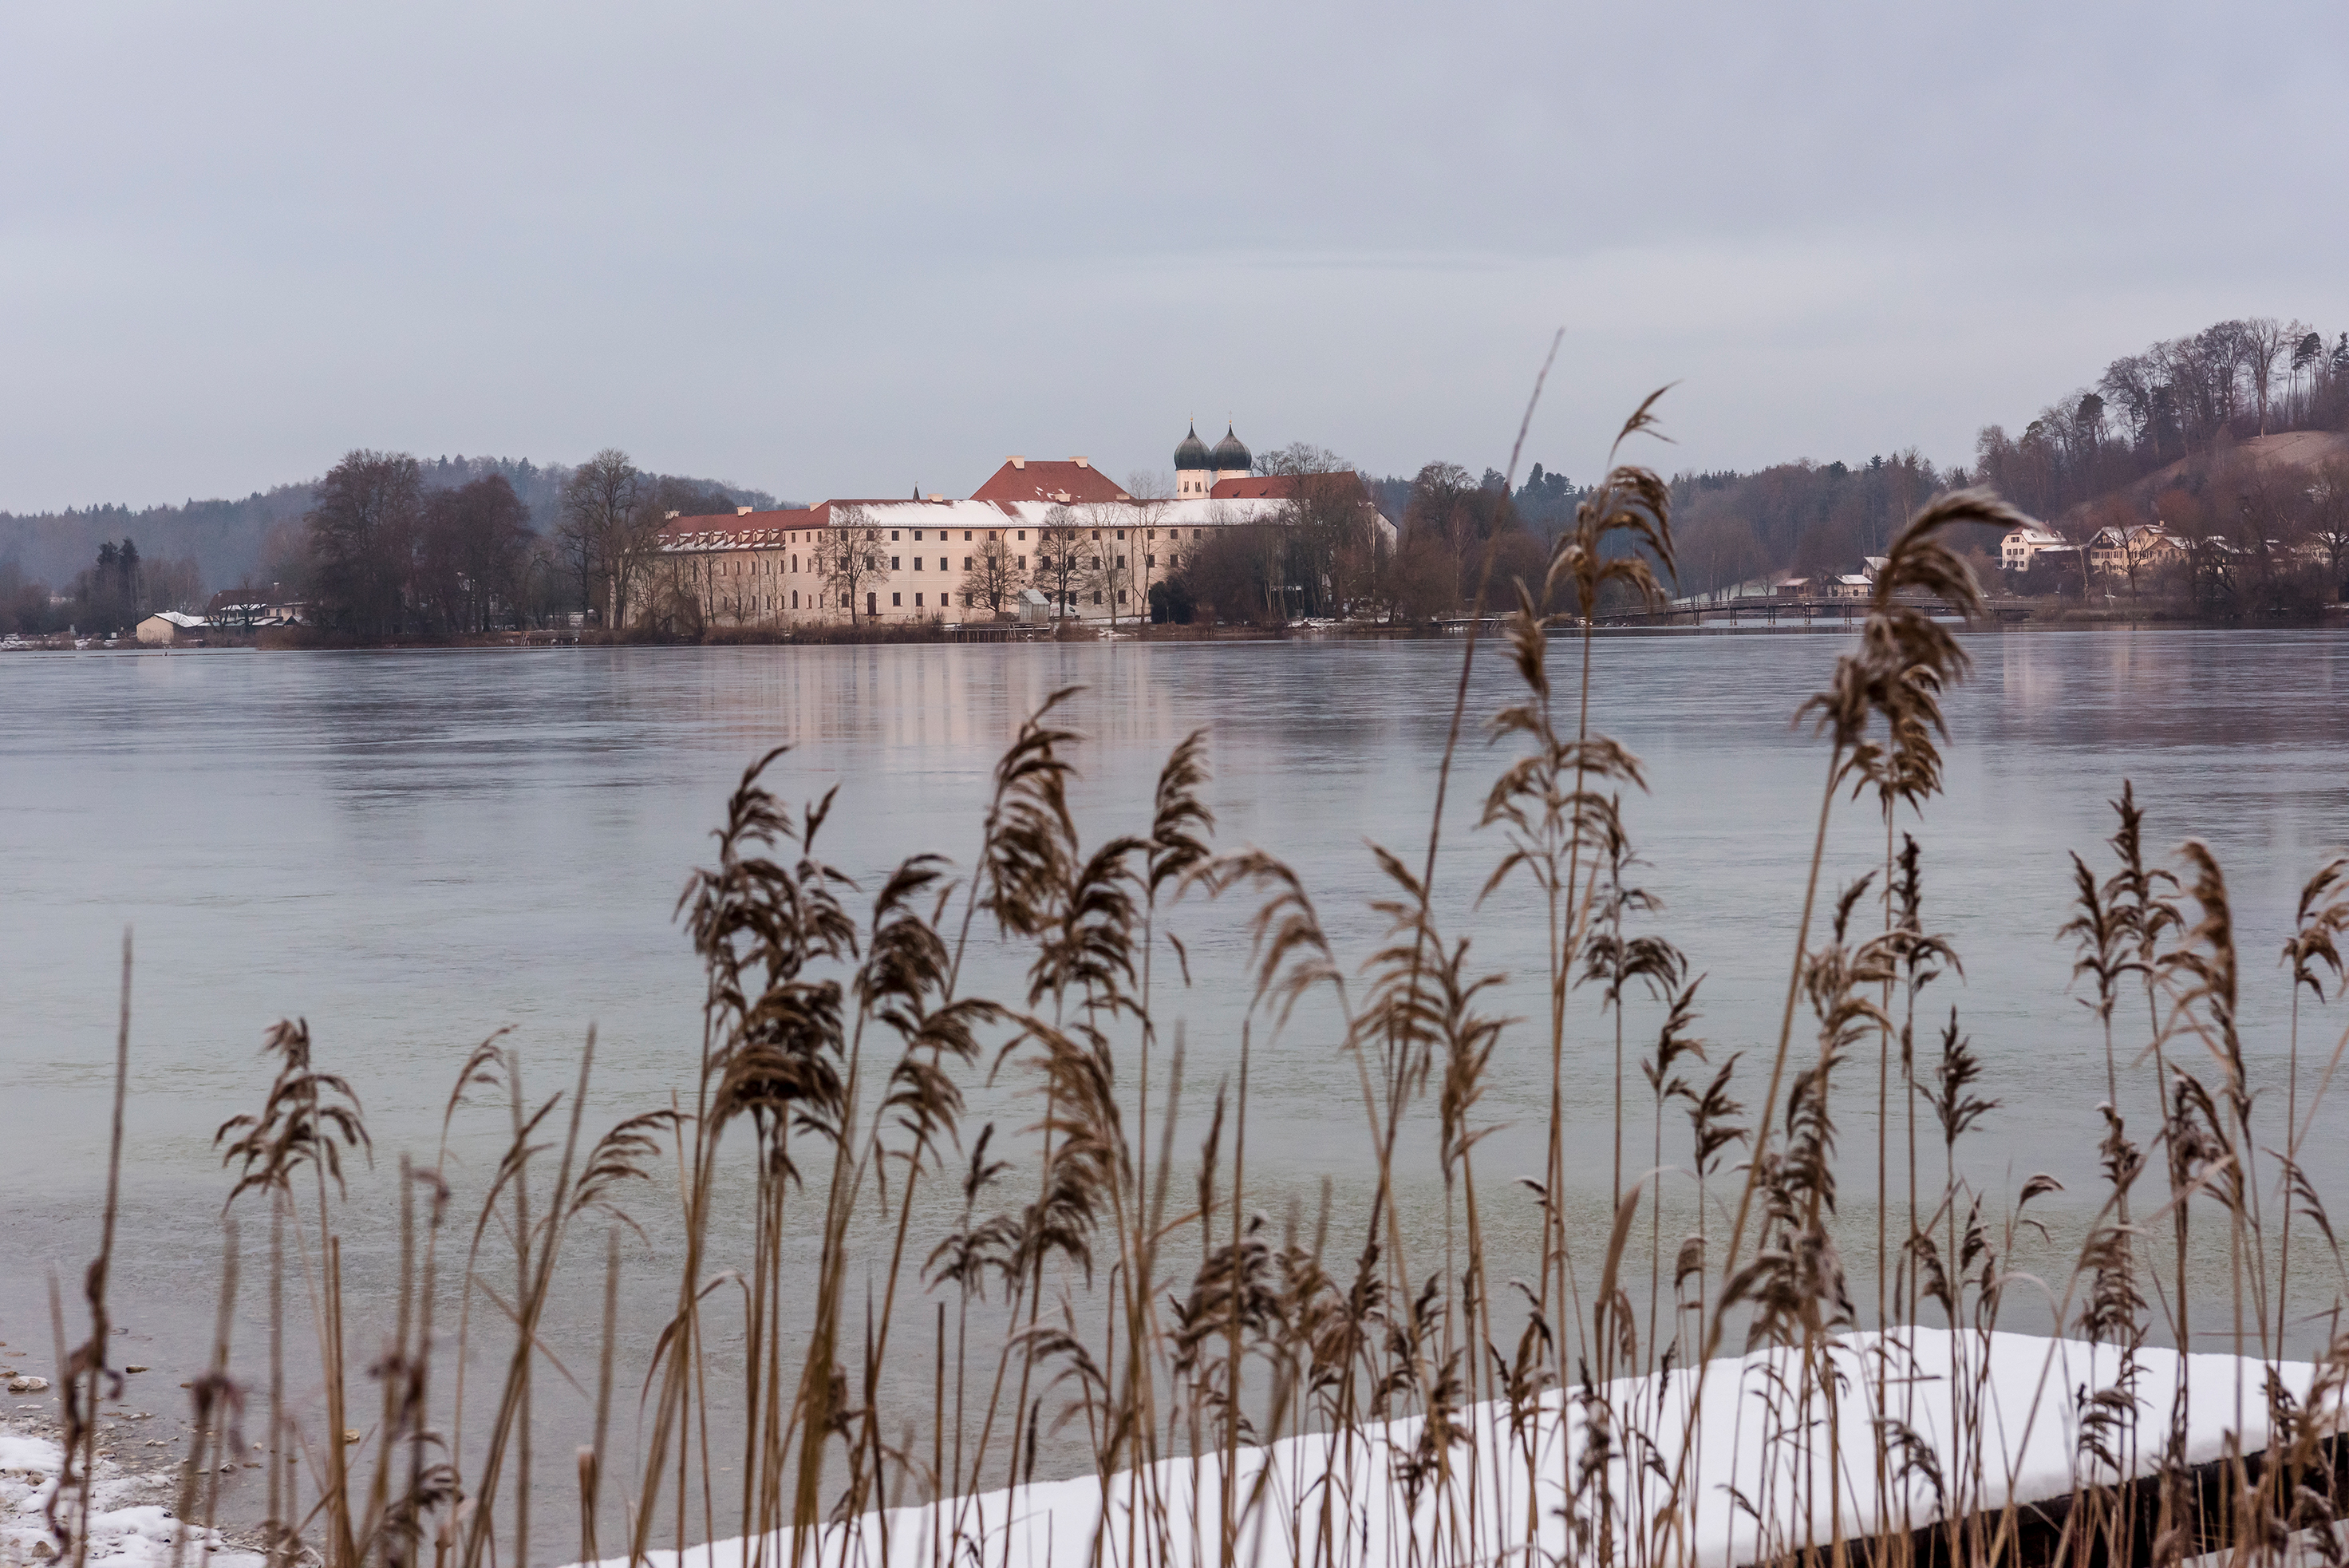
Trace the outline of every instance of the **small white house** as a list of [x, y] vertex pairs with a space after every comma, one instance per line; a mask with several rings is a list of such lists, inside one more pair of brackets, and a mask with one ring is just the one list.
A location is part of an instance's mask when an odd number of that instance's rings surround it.
[[204, 618], [176, 611], [160, 611], [142, 619], [135, 628], [136, 639], [141, 645], [170, 646], [177, 643], [198, 640], [209, 624]]
[[2013, 530], [2003, 536], [2001, 543], [2001, 566], [2003, 570], [2018, 572], [2027, 570], [2038, 554], [2044, 550], [2066, 547], [2066, 541], [2054, 533], [2035, 527], [2024, 527]]

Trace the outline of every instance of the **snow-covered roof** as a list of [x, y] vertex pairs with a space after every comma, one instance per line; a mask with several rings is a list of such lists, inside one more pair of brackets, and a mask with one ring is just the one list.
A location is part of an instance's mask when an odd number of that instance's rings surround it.
[[208, 623], [205, 618], [172, 610], [156, 611], [147, 618], [163, 620], [181, 629], [201, 628], [207, 627]]

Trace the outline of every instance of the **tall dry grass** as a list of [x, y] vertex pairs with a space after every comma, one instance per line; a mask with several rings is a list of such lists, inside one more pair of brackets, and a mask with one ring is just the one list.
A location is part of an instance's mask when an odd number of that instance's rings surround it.
[[[2033, 1511], [1991, 1502], [2010, 1436], [1984, 1403], [1991, 1345], [2046, 1177], [1990, 1192], [1966, 1176], [1962, 1147], [1996, 1105], [1947, 985], [1961, 959], [1930, 919], [1922, 852], [1898, 825], [1940, 792], [1945, 693], [1969, 668], [1953, 628], [1979, 602], [1950, 530], [2018, 517], [1980, 491], [1933, 499], [1894, 541], [1857, 645], [1796, 712], [1822, 742], [1822, 783], [1776, 1034], [1733, 1052], [1699, 1035], [1702, 981], [1643, 891], [1626, 802], [1646, 788], [1640, 759], [1593, 726], [1592, 623], [1605, 603], [1661, 597], [1673, 563], [1668, 491], [1651, 470], [1616, 461], [1537, 581], [1496, 584], [1515, 691], [1485, 726], [1504, 757], [1480, 810], [1495, 854], [1475, 906], [1546, 931], [1545, 1014], [1506, 1020], [1437, 887], [1444, 796], [1469, 732], [1471, 633], [1427, 837], [1413, 855], [1377, 846], [1383, 937], [1360, 963], [1340, 955], [1302, 876], [1268, 852], [1216, 849], [1205, 734], [1178, 744], [1135, 831], [1089, 841], [1069, 805], [1081, 745], [1055, 694], [1003, 753], [968, 868], [918, 852], [866, 891], [823, 857], [834, 794], [793, 810], [767, 783], [780, 750], [747, 768], [677, 909], [706, 972], [698, 1070], [678, 1100], [590, 1135], [591, 1035], [569, 1087], [533, 1101], [512, 1043], [493, 1035], [455, 1074], [433, 1162], [400, 1165], [398, 1289], [383, 1352], [357, 1357], [343, 1294], [346, 1161], [369, 1146], [353, 1086], [319, 1064], [305, 1024], [279, 1023], [265, 1046], [278, 1067], [259, 1109], [221, 1128], [232, 1216], [267, 1210], [268, 1375], [260, 1398], [232, 1373], [233, 1239], [179, 1509], [191, 1532], [213, 1523], [215, 1459], [255, 1420], [266, 1435], [269, 1562], [447, 1567], [648, 1554], [733, 1536], [758, 1564], [838, 1560], [842, 1523], [912, 1500], [944, 1499], [923, 1554], [988, 1568], [986, 1492], [1036, 1482], [1045, 1453], [1076, 1451], [1103, 1485], [1124, 1474], [1132, 1505], [1094, 1534], [1097, 1563], [1255, 1563], [1274, 1548], [1313, 1568], [1366, 1568], [1352, 1521], [1372, 1504], [1431, 1521], [1392, 1550], [1395, 1566], [1541, 1557], [1625, 1565], [1687, 1563], [1702, 1474], [1705, 1379], [1668, 1410], [1659, 1373], [1774, 1346], [1764, 1440], [1810, 1455], [1774, 1481], [1787, 1497], [1736, 1500], [1765, 1531], [1752, 1556], [1855, 1563], [2175, 1562], [2209, 1548], [2255, 1557], [2332, 1520], [2344, 1497], [2328, 1402], [2349, 1376], [2349, 1340], [2333, 1340], [2309, 1397], [2252, 1391], [2277, 1436], [2264, 1452], [2189, 1463], [2184, 1429], [2138, 1430], [2135, 1366], [2148, 1345], [2209, 1345], [2188, 1262], [2207, 1228], [2222, 1240], [2231, 1308], [2218, 1338], [2261, 1362], [2349, 1289], [2336, 1235], [2304, 1165], [2349, 1035], [2331, 1035], [2349, 917], [2349, 861], [2311, 877], [2283, 956], [2292, 1000], [2282, 1093], [2253, 1084], [2239, 1024], [2240, 963], [2222, 869], [2199, 842], [2157, 865], [2126, 782], [2106, 870], [2075, 857], [2076, 972], [2106, 1070], [2099, 1194], [2084, 1241], [2041, 1304], [2065, 1332], [2116, 1350], [2116, 1377], [2046, 1396], [2076, 1436], [2073, 1490]], [[1366, 1205], [1267, 1215], [1250, 1180], [1251, 1071], [1263, 1050], [1303, 1038], [1343, 1059], [1376, 1174]], [[1169, 916], [1183, 900], [1237, 902], [1249, 942], [1230, 1081], [1186, 1085], [1179, 1000], [1195, 977]], [[86, 1289], [92, 1334], [60, 1367], [68, 1467], [51, 1519], [78, 1565], [87, 1547], [96, 1409], [119, 1386], [106, 1356], [114, 1189]], [[1927, 1439], [1897, 1334], [1871, 1340], [1866, 1430], [1847, 1431], [1845, 1336], [1868, 1323], [1952, 1330], [1952, 1440]], [[1496, 1054], [1547, 1050], [1548, 1131], [1538, 1172], [1483, 1160]], [[534, 1410], [550, 1373], [593, 1413], [576, 1469], [575, 1530], [533, 1518]], [[1612, 1085], [1606, 1225], [1585, 1232], [1571, 1219], [1567, 1083], [1589, 1060]], [[649, 1347], [621, 1343], [623, 1232], [657, 1228], [678, 1258], [671, 1311]], [[566, 1254], [602, 1242], [600, 1340], [557, 1348], [544, 1338]], [[447, 1178], [450, 1128], [464, 1116], [502, 1115], [510, 1141], [466, 1217]], [[1882, 821], [1883, 865], [1844, 888], [1823, 886], [1830, 821], [1864, 802]], [[1240, 1452], [1309, 1432], [1329, 1459], [1322, 1483], [1291, 1494]], [[1017, 1074], [1033, 1110], [1024, 1127], [970, 1126], [973, 1087]], [[1397, 1172], [1423, 1151], [1440, 1179], [1440, 1226], [1405, 1222]], [[1020, 954], [1019, 984], [988, 997], [963, 986], [974, 940]], [[285, 1366], [290, 1335], [317, 1358], [324, 1423], [298, 1420]], [[1902, 1500], [1878, 1531], [1845, 1537], [1849, 1491]], [[1531, 1206], [1533, 1251], [1495, 1243], [1502, 1206]], [[1406, 1417], [1375, 1501], [1348, 1490]], [[2160, 1107], [2158, 1126], [2131, 1129], [2119, 1110], [2132, 1082]], [[1560, 1408], [1580, 1424], [1573, 1459], [1538, 1437]], [[1853, 1184], [1872, 1189], [1871, 1226], [1837, 1218]], [[1845, 1249], [1857, 1245], [1874, 1302], [1856, 1302]], [[1195, 1152], [1175, 1147], [1185, 1104], [1206, 1127]], [[1878, 1136], [1856, 1155], [1839, 1127], [1857, 1113]], [[1651, 397], [1616, 443], [1652, 430]]]

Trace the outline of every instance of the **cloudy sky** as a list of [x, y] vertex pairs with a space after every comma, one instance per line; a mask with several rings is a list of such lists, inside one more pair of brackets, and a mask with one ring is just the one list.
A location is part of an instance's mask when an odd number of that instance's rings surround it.
[[885, 5], [435, 5], [9, 6], [0, 21], [0, 509], [181, 500], [316, 473], [352, 445], [567, 461], [616, 443], [652, 468], [726, 478], [792, 497], [969, 489], [1006, 453], [1086, 453], [1112, 472], [1164, 467], [1189, 414], [1264, 446], [1309, 439], [1384, 472], [1437, 459], [1503, 466], [1530, 379], [1555, 328], [1565, 343], [1526, 456], [1586, 476], [1629, 405], [1670, 380], [1671, 466], [1735, 467], [1918, 447], [1939, 462], [1967, 458], [1978, 424], [2021, 421], [2122, 353], [2225, 316], [2264, 313], [2349, 329], [2349, 5], [2324, 4], [1624, 4]]

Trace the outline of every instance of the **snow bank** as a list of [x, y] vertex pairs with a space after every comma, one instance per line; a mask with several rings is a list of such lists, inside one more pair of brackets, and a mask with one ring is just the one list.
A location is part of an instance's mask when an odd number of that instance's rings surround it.
[[[1105, 1489], [1092, 1476], [872, 1514], [821, 1532], [820, 1561], [831, 1568], [1185, 1568], [1218, 1562], [1226, 1507], [1237, 1521], [1235, 1555], [1265, 1568], [1313, 1563], [1326, 1532], [1337, 1568], [1392, 1568], [1437, 1561], [1503, 1563], [1533, 1540], [1543, 1558], [1593, 1558], [1603, 1528], [1622, 1562], [1724, 1568], [1832, 1539], [1914, 1528], [1943, 1515], [2047, 1499], [2156, 1468], [2168, 1441], [2181, 1366], [2172, 1351], [2139, 1351], [2114, 1428], [2097, 1435], [2109, 1459], [2093, 1459], [2080, 1419], [2089, 1396], [2114, 1386], [2125, 1369], [2115, 1347], [2007, 1334], [1957, 1334], [1920, 1328], [1844, 1336], [1821, 1354], [1833, 1364], [1804, 1377], [1799, 1352], [1766, 1351], [1685, 1371], [1547, 1396], [1513, 1428], [1506, 1406], [1461, 1412], [1447, 1476], [1409, 1486], [1402, 1465], [1420, 1450], [1423, 1422], [1416, 1417], [1345, 1435], [1316, 1435], [1238, 1452], [1228, 1505], [1219, 1454], [1113, 1475]], [[2184, 1358], [2186, 1462], [2217, 1459], [2236, 1433], [2245, 1452], [2266, 1446], [2268, 1372], [2301, 1400], [2314, 1372], [2311, 1366], [2197, 1354]], [[650, 1555], [657, 1568], [746, 1568], [753, 1555], [740, 1539]], [[787, 1536], [762, 1552], [769, 1565], [791, 1562]], [[1680, 1507], [1665, 1508], [1675, 1471], [1683, 1476]]]
[[[146, 1500], [168, 1494], [170, 1482], [161, 1477], [127, 1475], [109, 1459], [97, 1462], [88, 1557], [111, 1562], [119, 1568], [171, 1568], [179, 1524], [161, 1503]], [[45, 1514], [62, 1464], [62, 1450], [55, 1439], [0, 1427], [0, 1563], [31, 1563], [54, 1546]], [[210, 1563], [210, 1568], [263, 1568], [261, 1554], [223, 1548], [218, 1532], [191, 1532], [186, 1564]]]

